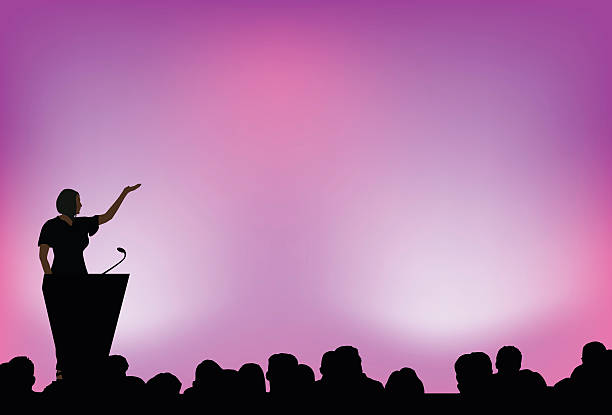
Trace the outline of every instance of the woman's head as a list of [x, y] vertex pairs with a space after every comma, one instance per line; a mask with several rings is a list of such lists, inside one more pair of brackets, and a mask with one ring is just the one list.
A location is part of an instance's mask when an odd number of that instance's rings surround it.
[[81, 208], [80, 196], [75, 190], [71, 189], [63, 189], [60, 193], [56, 201], [56, 207], [58, 212], [67, 216], [73, 219], [75, 215], [79, 213]]

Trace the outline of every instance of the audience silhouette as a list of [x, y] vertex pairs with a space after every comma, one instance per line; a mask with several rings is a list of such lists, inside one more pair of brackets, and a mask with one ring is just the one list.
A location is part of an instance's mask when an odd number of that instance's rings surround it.
[[461, 394], [468, 399], [476, 399], [480, 400], [491, 395], [492, 389], [491, 381], [492, 375], [492, 364], [491, 360], [487, 354], [483, 352], [471, 352], [473, 353], [463, 355], [458, 358], [455, 364], [455, 368], [457, 383], [457, 387]]
[[266, 402], [266, 387], [264, 371], [257, 363], [247, 363], [242, 365], [238, 371], [239, 377], [239, 387], [238, 391], [239, 395], [243, 397], [242, 402], [244, 402], [243, 407], [252, 409], [254, 411], [263, 410]]
[[392, 372], [385, 385], [385, 395], [387, 403], [390, 407], [404, 410], [404, 412], [416, 407], [420, 407], [423, 403], [424, 397], [424, 386], [414, 370], [407, 367], [402, 368], [402, 369]]
[[151, 411], [170, 412], [175, 409], [179, 402], [180, 391], [182, 384], [176, 376], [168, 372], [163, 372], [154, 376], [146, 382], [146, 387], [145, 392], [147, 404]]
[[[384, 385], [364, 374], [361, 357], [356, 347], [345, 345], [323, 353], [319, 370], [322, 378], [315, 380], [314, 370], [289, 353], [277, 353], [269, 356], [267, 371], [255, 363], [245, 363], [238, 370], [222, 368], [216, 361], [207, 359], [197, 365], [192, 385], [181, 394], [181, 383], [175, 375], [167, 372], [158, 373], [146, 382], [138, 377], [128, 375], [129, 363], [122, 355], [108, 355], [101, 369], [84, 377], [55, 380], [41, 392], [32, 391], [35, 380], [34, 363], [25, 356], [18, 356], [0, 365], [0, 398], [6, 407], [16, 405], [23, 410], [38, 410], [57, 403], [67, 411], [85, 408], [112, 410], [123, 409], [152, 411], [207, 412], [217, 408], [232, 411], [263, 411], [283, 413], [308, 410], [328, 412], [341, 411], [387, 410], [409, 412], [427, 406], [431, 409], [457, 410], [469, 408], [488, 408], [493, 401], [497, 408], [516, 410], [562, 410], [570, 403], [581, 405], [603, 401], [612, 390], [612, 352], [601, 342], [593, 341], [584, 345], [580, 363], [569, 376], [549, 388], [540, 373], [522, 367], [522, 353], [514, 346], [502, 346], [496, 354], [494, 374], [491, 360], [486, 353], [477, 351], [459, 356], [454, 366], [459, 394], [456, 399], [446, 399], [440, 394], [426, 394], [424, 385], [413, 368], [404, 367], [391, 373]], [[266, 392], [266, 378], [271, 390]]]

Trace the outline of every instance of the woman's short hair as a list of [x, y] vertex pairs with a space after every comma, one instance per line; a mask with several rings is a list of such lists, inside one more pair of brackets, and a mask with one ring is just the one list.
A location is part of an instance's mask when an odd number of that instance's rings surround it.
[[63, 189], [60, 193], [56, 201], [56, 207], [58, 212], [67, 216], [73, 219], [76, 214], [76, 197], [78, 194], [78, 192], [72, 189]]

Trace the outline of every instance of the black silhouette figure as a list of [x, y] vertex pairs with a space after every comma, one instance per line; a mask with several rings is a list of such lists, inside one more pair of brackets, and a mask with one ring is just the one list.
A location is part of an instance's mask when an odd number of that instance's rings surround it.
[[337, 366], [335, 362], [335, 351], [331, 350], [324, 353], [322, 357], [319, 372], [321, 373], [322, 377], [313, 384], [313, 397], [316, 402], [321, 403], [328, 403], [333, 402], [333, 391], [338, 378], [337, 373]]
[[570, 376], [575, 394], [585, 397], [601, 394], [607, 392], [609, 393], [609, 389], [606, 389], [607, 383], [606, 379], [611, 375], [606, 370], [608, 353], [604, 344], [597, 341], [587, 343], [583, 346], [582, 355], [582, 364], [576, 367]]
[[128, 361], [124, 356], [118, 355], [112, 355], [107, 357], [104, 369], [104, 375], [102, 388], [105, 394], [123, 403], [123, 405], [129, 405], [132, 409], [144, 395], [145, 387], [145, 382], [140, 378], [133, 376], [127, 376], [127, 371], [129, 367]]
[[397, 371], [392, 372], [387, 381], [385, 388], [385, 394], [387, 402], [391, 408], [399, 409], [403, 412], [416, 408], [420, 408], [423, 403], [424, 395], [424, 386], [414, 370], [410, 368], [405, 367]]
[[[50, 286], [48, 278], [57, 278], [63, 276], [82, 276], [88, 274], [83, 255], [83, 251], [89, 244], [88, 236], [93, 236], [98, 230], [100, 224], [105, 223], [112, 219], [127, 194], [142, 186], [138, 184], [124, 188], [120, 196], [105, 214], [88, 217], [76, 217], [82, 206], [79, 193], [72, 189], [63, 189], [58, 196], [56, 203], [56, 208], [61, 215], [47, 221], [42, 227], [38, 242], [40, 249], [40, 258], [45, 274], [43, 282], [43, 293], [49, 292]], [[56, 348], [56, 377], [61, 380], [64, 376], [68, 358], [73, 358], [74, 361], [79, 360], [80, 349], [76, 338], [68, 339], [77, 335], [63, 329], [76, 315], [72, 306], [65, 306], [65, 301], [45, 295], [46, 306], [54, 308], [54, 315], [50, 315], [50, 321], [55, 328], [54, 337]], [[53, 248], [54, 255], [53, 264], [50, 268], [47, 258], [49, 247]], [[86, 301], [75, 297], [74, 302]], [[73, 374], [79, 368], [73, 365]]]
[[240, 376], [242, 385], [241, 390], [245, 396], [259, 397], [264, 396], [266, 392], [265, 375], [261, 366], [255, 363], [244, 363], [238, 371]]
[[146, 382], [146, 398], [149, 409], [162, 412], [175, 410], [179, 403], [180, 390], [182, 385], [179, 379], [174, 375], [168, 372], [164, 372], [156, 375]]
[[2, 405], [11, 404], [17, 406], [23, 411], [33, 411], [39, 409], [40, 399], [40, 394], [32, 390], [35, 380], [33, 363], [27, 356], [16, 356], [7, 363], [3, 364], [0, 370], [0, 382], [2, 389], [0, 392], [0, 397], [2, 397]]
[[268, 369], [265, 376], [270, 385], [270, 397], [275, 405], [281, 405], [286, 402], [288, 402], [296, 396], [296, 392], [298, 371], [298, 361], [296, 357], [287, 353], [277, 353], [269, 357], [268, 362]]
[[566, 410], [571, 407], [586, 413], [590, 408], [592, 413], [604, 405], [608, 405], [609, 395], [612, 388], [612, 351], [607, 349], [603, 343], [596, 341], [587, 343], [583, 346], [581, 359], [582, 363], [573, 370], [570, 377], [564, 378], [554, 385], [551, 396], [557, 410]]
[[[92, 236], [99, 230], [99, 225], [111, 221], [127, 194], [139, 188], [141, 184], [133, 186], [126, 186], [119, 197], [106, 213], [89, 217], [76, 217], [82, 206], [79, 193], [72, 189], [62, 189], [56, 201], [56, 207], [60, 215], [45, 222], [41, 230], [38, 241], [40, 260], [45, 274], [73, 274], [82, 275], [88, 273], [82, 253], [89, 243], [88, 235]], [[49, 266], [47, 257], [50, 246], [54, 251], [53, 265]]]
[[216, 405], [221, 402], [223, 374], [223, 370], [215, 361], [207, 359], [201, 362], [197, 367], [195, 373], [195, 379], [192, 383], [192, 386], [186, 389], [183, 394], [183, 400], [187, 406], [195, 408], [205, 408], [211, 405]]
[[358, 351], [355, 347], [346, 345], [336, 348], [333, 355], [333, 367], [332, 398], [335, 402], [333, 405], [337, 407], [340, 402], [345, 402], [353, 410], [365, 409], [372, 410], [380, 406], [384, 398], [384, 387], [381, 382], [375, 380], [368, 377], [363, 371], [361, 358]]
[[12, 381], [13, 388], [12, 389], [15, 394], [26, 397], [34, 393], [31, 389], [35, 382], [34, 367], [33, 363], [27, 356], [16, 356], [8, 362], [9, 371]]
[[233, 397], [238, 396], [240, 389], [240, 377], [238, 371], [234, 369], [223, 369], [222, 373], [221, 382], [221, 397], [222, 401], [226, 402], [226, 406], [238, 403], [233, 401]]
[[315, 379], [314, 371], [307, 365], [302, 363], [298, 365], [296, 375], [296, 404], [305, 409], [312, 410], [312, 397]]
[[308, 394], [310, 394], [310, 391], [314, 384], [315, 380], [315, 375], [313, 370], [307, 364], [299, 363], [297, 370], [297, 378], [296, 376], [297, 383], [297, 387], [302, 391], [307, 391]]
[[42, 394], [31, 391], [34, 380], [34, 365], [26, 356], [20, 356], [0, 365], [0, 400], [5, 407], [17, 405], [20, 411], [28, 413], [45, 408], [61, 407], [64, 413], [90, 410], [115, 411], [193, 413], [223, 412], [234, 413], [288, 413], [313, 411], [347, 413], [426, 412], [439, 413], [453, 411], [489, 412], [501, 409], [505, 412], [566, 412], [571, 408], [586, 414], [603, 408], [608, 399], [611, 384], [612, 352], [598, 341], [584, 345], [581, 363], [570, 376], [556, 384], [554, 389], [549, 389], [541, 375], [528, 369], [521, 369], [522, 354], [515, 346], [504, 346], [498, 352], [495, 364], [498, 372], [493, 376], [491, 360], [485, 353], [475, 352], [459, 356], [455, 366], [460, 394], [425, 394], [423, 385], [414, 370], [406, 367], [391, 373], [381, 394], [381, 383], [365, 376], [358, 351], [353, 346], [342, 346], [323, 355], [320, 370], [323, 377], [315, 383], [313, 372], [307, 365], [299, 364], [295, 356], [283, 352], [270, 357], [266, 376], [270, 381], [271, 394], [266, 396], [263, 370], [258, 364], [246, 363], [239, 370], [223, 369], [212, 360], [206, 360], [198, 365], [193, 386], [180, 395], [181, 382], [168, 372], [156, 375], [145, 384], [142, 379], [127, 375], [128, 361], [120, 355], [106, 356], [104, 370], [88, 366], [82, 369], [90, 374], [83, 380], [69, 377], [51, 382]]
[[520, 392], [521, 387], [519, 378], [519, 374], [521, 367], [522, 359], [522, 355], [519, 349], [513, 346], [503, 346], [497, 353], [495, 365], [498, 372], [492, 375], [492, 386], [495, 392], [499, 397], [515, 399]]
[[492, 363], [488, 355], [483, 352], [471, 352], [473, 353], [461, 355], [457, 360], [455, 364], [457, 387], [465, 401], [473, 401], [480, 400], [490, 396], [491, 391], [492, 367]]
[[495, 366], [499, 371], [491, 376], [491, 393], [493, 398], [504, 405], [508, 408], [512, 407], [516, 409], [527, 402], [534, 404], [539, 404], [547, 392], [547, 386], [545, 381], [539, 373], [526, 369], [521, 369], [522, 359], [522, 355], [519, 349], [513, 346], [503, 346], [497, 353]]
[[545, 380], [541, 374], [537, 372], [533, 371], [529, 369], [521, 369], [519, 373], [519, 382], [521, 386], [521, 393], [528, 399], [533, 399], [537, 396], [540, 396], [548, 391], [548, 387]]
[[263, 408], [266, 402], [266, 390], [265, 375], [261, 366], [255, 363], [247, 363], [242, 365], [238, 371], [240, 384], [239, 393], [243, 398], [244, 406], [255, 412], [259, 409]]
[[127, 371], [129, 367], [127, 360], [124, 356], [118, 355], [112, 355], [107, 358], [106, 370], [107, 378], [110, 381], [123, 380], [126, 376]]

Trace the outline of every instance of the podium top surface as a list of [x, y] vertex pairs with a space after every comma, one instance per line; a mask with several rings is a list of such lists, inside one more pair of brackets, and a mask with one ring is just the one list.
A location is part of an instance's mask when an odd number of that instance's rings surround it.
[[103, 274], [71, 274], [55, 273], [53, 274], [44, 274], [45, 279], [46, 278], [61, 277], [71, 278], [94, 277], [129, 277], [130, 274], [109, 274], [111, 273]]
[[112, 283], [127, 284], [130, 274], [66, 274], [56, 273], [58, 274], [44, 274], [43, 281], [44, 284], [61, 284], [65, 285], [66, 283], [71, 284], [96, 284], [104, 282]]

